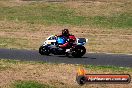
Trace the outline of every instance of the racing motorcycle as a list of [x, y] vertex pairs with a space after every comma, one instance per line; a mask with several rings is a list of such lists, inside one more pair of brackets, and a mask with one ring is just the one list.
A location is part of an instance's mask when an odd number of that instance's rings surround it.
[[[48, 39], [47, 37], [45, 42], [44, 40], [44, 43], [40, 46], [39, 51], [40, 54], [43, 55], [47, 55], [51, 54], [58, 55], [65, 55], [69, 57], [71, 56], [74, 57], [82, 57], [86, 52], [86, 48], [84, 46], [88, 41], [88, 39], [84, 38], [76, 38], [77, 41], [76, 41], [74, 45], [69, 48], [65, 49], [60, 48], [59, 45], [62, 44], [63, 44], [67, 41], [63, 38], [61, 37], [57, 37], [54, 35], [49, 36]], [[60, 42], [61, 40], [61, 44]]]

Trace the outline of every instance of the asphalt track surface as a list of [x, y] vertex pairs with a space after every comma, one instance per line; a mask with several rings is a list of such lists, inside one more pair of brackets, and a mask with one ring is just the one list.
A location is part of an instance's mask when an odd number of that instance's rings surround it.
[[73, 64], [77, 64], [92, 65], [104, 65], [102, 66], [107, 65], [113, 66], [126, 67], [132, 67], [132, 55], [118, 54], [112, 54], [96, 53], [90, 53], [86, 54], [81, 58], [69, 58], [61, 55], [61, 56], [56, 55], [46, 56], [40, 55], [37, 50], [25, 50], [9, 49], [0, 49], [0, 59], [8, 59], [26, 61], [42, 61], [50, 63], [60, 63]]

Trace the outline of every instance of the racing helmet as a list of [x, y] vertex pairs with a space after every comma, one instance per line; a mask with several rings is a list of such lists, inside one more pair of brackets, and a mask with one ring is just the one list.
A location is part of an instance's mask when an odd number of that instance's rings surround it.
[[69, 30], [67, 29], [63, 29], [62, 31], [62, 35], [67, 36], [69, 35]]

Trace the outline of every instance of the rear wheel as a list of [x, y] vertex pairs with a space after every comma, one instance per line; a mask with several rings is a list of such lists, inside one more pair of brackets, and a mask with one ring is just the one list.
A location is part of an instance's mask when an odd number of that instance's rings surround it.
[[50, 50], [49, 50], [48, 46], [40, 46], [39, 51], [40, 54], [43, 55], [49, 55], [50, 54]]
[[86, 52], [86, 48], [83, 46], [75, 46], [72, 50], [72, 56], [75, 57], [82, 57]]

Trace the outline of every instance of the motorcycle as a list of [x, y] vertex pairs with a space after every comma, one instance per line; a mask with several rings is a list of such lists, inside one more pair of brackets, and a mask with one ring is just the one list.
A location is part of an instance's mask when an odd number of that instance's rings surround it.
[[84, 38], [76, 38], [77, 41], [76, 41], [74, 45], [69, 48], [65, 49], [60, 48], [59, 45], [60, 45], [59, 41], [60, 39], [65, 41], [62, 42], [66, 42], [64, 38], [58, 37], [54, 36], [56, 35], [53, 35], [49, 36], [48, 39], [47, 37], [45, 42], [44, 40], [44, 43], [40, 46], [39, 51], [40, 54], [43, 55], [47, 55], [51, 54], [58, 55], [65, 55], [69, 57], [71, 56], [76, 57], [82, 57], [86, 52], [86, 48], [84, 46], [88, 41], [88, 39]]

